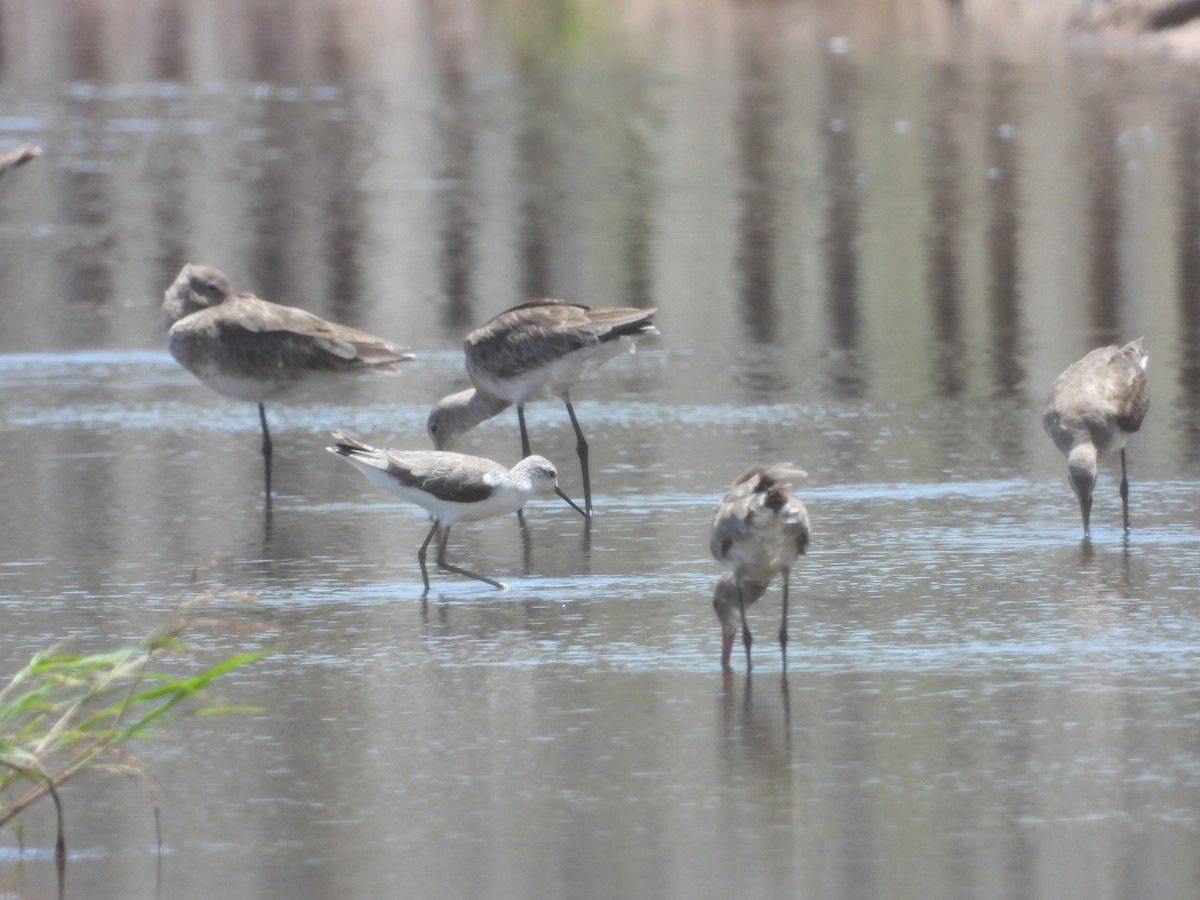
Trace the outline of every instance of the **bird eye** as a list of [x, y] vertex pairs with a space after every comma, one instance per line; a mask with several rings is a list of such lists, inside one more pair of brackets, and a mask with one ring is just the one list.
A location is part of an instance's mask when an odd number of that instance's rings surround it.
[[430, 423], [428, 427], [430, 434], [436, 434], [438, 430], [438, 425], [434, 423]]

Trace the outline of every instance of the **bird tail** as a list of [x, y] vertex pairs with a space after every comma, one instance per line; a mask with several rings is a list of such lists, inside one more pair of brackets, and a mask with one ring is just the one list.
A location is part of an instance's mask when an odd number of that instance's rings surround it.
[[340, 431], [334, 431], [332, 436], [336, 442], [336, 446], [327, 448], [331, 452], [344, 456], [349, 456], [364, 452], [369, 453], [374, 451], [374, 448], [361, 442], [354, 438], [347, 435]]

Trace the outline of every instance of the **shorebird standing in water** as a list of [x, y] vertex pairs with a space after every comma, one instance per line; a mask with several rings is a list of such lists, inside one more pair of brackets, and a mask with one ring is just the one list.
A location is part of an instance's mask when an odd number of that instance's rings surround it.
[[1130, 530], [1125, 444], [1130, 436], [1138, 431], [1149, 408], [1149, 399], [1146, 373], [1149, 357], [1140, 338], [1121, 347], [1111, 346], [1095, 349], [1065, 370], [1053, 383], [1043, 418], [1044, 429], [1067, 459], [1069, 482], [1079, 501], [1085, 538], [1090, 536], [1090, 517], [1098, 460], [1119, 451], [1122, 470], [1120, 489], [1125, 532]]
[[263, 402], [285, 394], [309, 378], [346, 373], [394, 371], [399, 363], [415, 358], [413, 354], [392, 343], [362, 331], [327, 321], [307, 311], [266, 301], [250, 293], [235, 293], [225, 275], [210, 266], [187, 264], [164, 295], [163, 305], [168, 347], [174, 358], [207, 386], [228, 397], [255, 402], [259, 412], [265, 473], [265, 495], [271, 497], [272, 444]]
[[722, 667], [728, 670], [734, 638], [740, 623], [748, 668], [752, 641], [745, 614], [746, 608], [764, 594], [776, 573], [782, 574], [782, 616], [778, 639], [786, 662], [788, 592], [790, 568], [798, 556], [806, 552], [810, 536], [808, 516], [805, 508], [792, 491], [792, 483], [807, 476], [804, 472], [782, 464], [768, 467], [754, 466], [738, 477], [717, 507], [710, 533], [710, 549], [714, 557], [732, 571], [721, 576], [714, 593], [713, 606], [723, 628]]
[[349, 461], [372, 483], [399, 498], [420, 505], [434, 517], [434, 524], [417, 553], [425, 591], [431, 589], [426, 567], [426, 550], [439, 527], [443, 528], [436, 561], [439, 568], [506, 589], [503, 583], [449, 563], [444, 559], [451, 528], [459, 521], [475, 521], [517, 511], [534, 495], [553, 492], [582, 514], [582, 510], [558, 487], [556, 468], [541, 456], [528, 456], [509, 469], [489, 459], [444, 451], [408, 451], [375, 449], [339, 432], [333, 432], [337, 445], [325, 449]]
[[532, 453], [523, 411], [527, 401], [554, 396], [562, 398], [575, 432], [582, 473], [586, 513], [589, 517], [593, 509], [588, 461], [588, 447], [571, 402], [569, 391], [589, 372], [624, 350], [632, 352], [640, 338], [659, 333], [652, 323], [656, 308], [593, 308], [554, 300], [537, 300], [506, 310], [468, 335], [465, 342], [466, 368], [475, 387], [442, 398], [428, 417], [428, 430], [437, 450], [449, 450], [460, 435], [512, 405], [516, 404], [524, 457]]

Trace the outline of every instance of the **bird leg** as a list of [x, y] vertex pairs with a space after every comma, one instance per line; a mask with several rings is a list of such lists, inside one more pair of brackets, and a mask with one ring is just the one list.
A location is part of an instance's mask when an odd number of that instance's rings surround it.
[[1122, 475], [1122, 480], [1120, 486], [1120, 494], [1122, 501], [1124, 530], [1128, 533], [1131, 529], [1128, 505], [1128, 484], [1126, 468], [1126, 460], [1125, 449], [1121, 448]]
[[[527, 431], [524, 413], [524, 403], [517, 403], [517, 411], [522, 443], [522, 459], [526, 458], [531, 455], [531, 449]], [[523, 534], [526, 526], [522, 508], [515, 511]]]
[[746, 617], [746, 609], [744, 599], [744, 593], [742, 576], [739, 571], [735, 579], [738, 593], [739, 608], [742, 620], [742, 634], [746, 657], [747, 671], [751, 669], [751, 649], [752, 639]]
[[786, 649], [788, 641], [787, 623], [789, 578], [790, 573], [789, 569], [785, 568], [782, 571], [782, 618], [779, 633], [779, 641], [785, 665], [786, 665]]
[[430, 589], [430, 583], [427, 573], [426, 562], [427, 549], [440, 524], [436, 519], [434, 524], [418, 551], [418, 556], [424, 587], [424, 591], [427, 595]]
[[448, 563], [445, 559], [445, 552], [451, 528], [447, 525], [443, 531], [438, 551], [437, 564], [439, 568], [448, 571], [467, 577], [485, 582], [501, 590], [507, 590], [507, 586], [500, 582], [465, 569]]
[[265, 413], [264, 403], [259, 402], [258, 407], [263, 438], [262, 445], [262, 453], [264, 461], [265, 479], [265, 495], [269, 499], [271, 495], [271, 472], [273, 447]]
[[526, 426], [523, 403], [517, 403], [517, 410], [522, 442], [522, 459], [526, 458], [531, 455], [531, 449]]
[[561, 396], [564, 402], [577, 438], [576, 450], [581, 465], [585, 502], [586, 516], [590, 518], [593, 510], [588, 461], [589, 457], [589, 447], [578, 421], [569, 396], [569, 392], [564, 391]]

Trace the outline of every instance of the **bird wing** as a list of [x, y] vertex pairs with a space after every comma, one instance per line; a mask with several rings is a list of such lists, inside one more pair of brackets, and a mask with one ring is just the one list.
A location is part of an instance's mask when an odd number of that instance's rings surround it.
[[510, 378], [548, 365], [579, 350], [623, 337], [657, 333], [651, 322], [657, 309], [623, 308], [593, 309], [587, 306], [554, 300], [538, 300], [504, 311], [467, 336], [464, 349], [471, 363], [496, 378]]
[[804, 476], [803, 472], [783, 464], [769, 467], [753, 467], [740, 476], [719, 504], [710, 532], [710, 550], [715, 558], [727, 565], [738, 562], [761, 575], [765, 574], [783, 561], [806, 552], [810, 535], [807, 513], [803, 505], [791, 491], [791, 482]]
[[172, 353], [186, 365], [185, 357], [193, 356], [205, 344], [219, 344], [221, 356], [229, 372], [245, 371], [249, 375], [270, 368], [295, 371], [336, 372], [354, 368], [386, 366], [414, 357], [396, 345], [359, 330], [331, 323], [305, 310], [269, 302], [243, 292], [221, 304], [198, 311], [176, 322], [169, 331], [168, 342]]
[[731, 492], [719, 503], [710, 531], [710, 551], [717, 561], [727, 563], [731, 548], [749, 538], [750, 532], [748, 525], [749, 505], [753, 494], [749, 492]]
[[1150, 404], [1146, 371], [1148, 356], [1142, 348], [1142, 338], [1118, 350], [1109, 361], [1107, 378], [1105, 383], [1107, 404], [1113, 409], [1118, 427], [1129, 434], [1138, 431], [1147, 412]]
[[457, 502], [477, 502], [485, 499], [492, 494], [494, 478], [508, 473], [503, 466], [490, 460], [453, 453], [432, 451], [399, 451], [383, 451], [387, 462], [387, 472], [400, 483], [426, 492], [442, 500]]
[[469, 334], [464, 345], [465, 353], [471, 362], [495, 378], [509, 378], [547, 365], [585, 347], [597, 345], [600, 340], [588, 317], [588, 307], [556, 301], [535, 301], [507, 310]]

